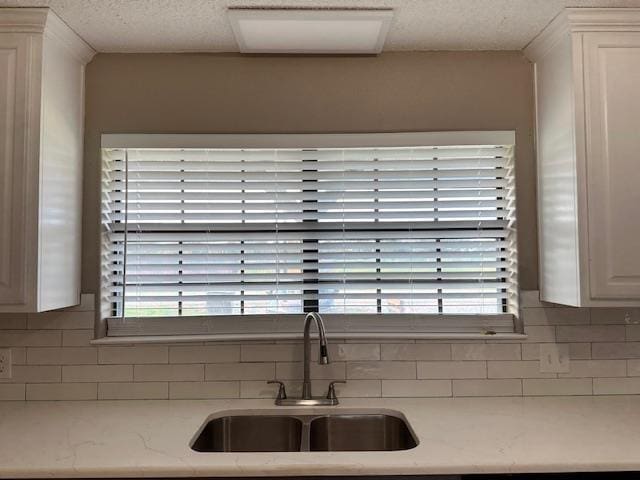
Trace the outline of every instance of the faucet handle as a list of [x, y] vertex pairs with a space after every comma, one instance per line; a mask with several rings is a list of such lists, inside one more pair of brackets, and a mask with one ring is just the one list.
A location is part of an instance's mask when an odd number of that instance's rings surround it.
[[326, 398], [330, 400], [336, 400], [337, 402], [337, 398], [335, 390], [335, 384], [346, 384], [346, 381], [340, 380], [334, 380], [329, 383], [328, 390]]
[[267, 384], [277, 384], [279, 385], [278, 392], [276, 400], [283, 400], [287, 398], [286, 390], [285, 385], [282, 381], [277, 380], [273, 380], [267, 381]]

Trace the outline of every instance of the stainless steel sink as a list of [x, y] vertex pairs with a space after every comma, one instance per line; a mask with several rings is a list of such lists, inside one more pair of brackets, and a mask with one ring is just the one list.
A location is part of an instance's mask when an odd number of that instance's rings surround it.
[[206, 423], [192, 445], [192, 449], [201, 452], [279, 452], [296, 451], [300, 450], [303, 422], [297, 418], [291, 416], [261, 415], [234, 415], [213, 419]]
[[356, 414], [352, 415], [328, 415], [312, 420], [310, 426], [310, 441], [309, 446], [311, 451], [384, 451], [405, 450], [414, 448], [417, 444], [405, 421], [400, 417], [383, 414]]
[[402, 414], [389, 411], [380, 412], [367, 410], [354, 412], [321, 412], [314, 414], [299, 414], [283, 415], [281, 411], [266, 411], [249, 414], [238, 411], [207, 420], [200, 430], [191, 444], [192, 449], [199, 452], [271, 452], [322, 451], [382, 451], [405, 450], [413, 448], [417, 445], [417, 441]]

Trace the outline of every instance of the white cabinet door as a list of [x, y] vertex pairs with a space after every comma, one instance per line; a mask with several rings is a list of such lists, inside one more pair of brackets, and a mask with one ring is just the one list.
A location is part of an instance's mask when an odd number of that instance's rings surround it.
[[584, 61], [587, 156], [587, 201], [588, 223], [589, 287], [591, 299], [640, 299], [640, 32], [598, 33], [584, 33]]
[[0, 34], [0, 304], [9, 304], [22, 305], [29, 302], [27, 248], [29, 203], [27, 180], [29, 163], [25, 146], [27, 138], [28, 112], [27, 74], [31, 41], [29, 35], [9, 34]]

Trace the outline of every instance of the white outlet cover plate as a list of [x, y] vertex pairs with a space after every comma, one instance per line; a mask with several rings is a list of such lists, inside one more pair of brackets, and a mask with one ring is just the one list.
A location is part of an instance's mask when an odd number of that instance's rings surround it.
[[569, 349], [569, 345], [565, 344], [540, 344], [540, 373], [565, 373], [569, 372], [570, 364]]

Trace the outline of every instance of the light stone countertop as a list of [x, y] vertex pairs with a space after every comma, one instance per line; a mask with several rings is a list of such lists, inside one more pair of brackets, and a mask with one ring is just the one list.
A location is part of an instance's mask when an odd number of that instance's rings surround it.
[[[225, 410], [252, 409], [300, 412], [300, 408], [274, 407], [271, 400], [32, 402], [0, 402], [0, 477], [157, 477], [208, 476], [377, 475], [594, 471], [640, 470], [640, 396], [613, 397], [466, 398], [428, 399], [346, 399], [332, 411], [366, 408], [392, 409], [404, 413], [420, 443], [412, 450], [391, 452], [196, 453], [188, 445], [207, 417]], [[316, 412], [312, 407], [303, 412]]]

